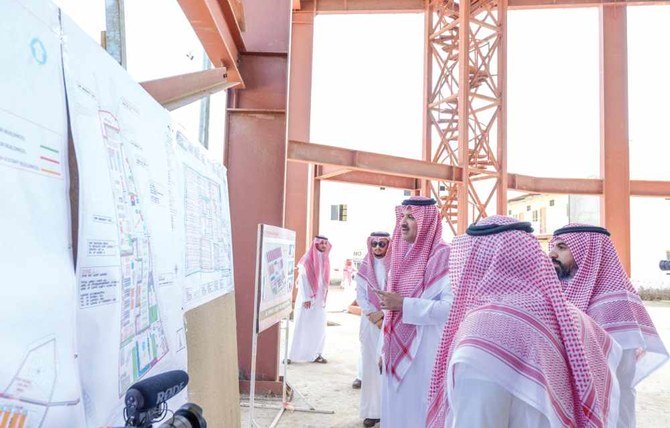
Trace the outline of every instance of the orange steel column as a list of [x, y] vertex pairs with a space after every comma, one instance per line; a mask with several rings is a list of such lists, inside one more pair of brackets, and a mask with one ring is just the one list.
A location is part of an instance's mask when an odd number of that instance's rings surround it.
[[603, 223], [612, 233], [612, 239], [621, 260], [630, 275], [630, 189], [629, 158], [628, 109], [627, 54], [627, 10], [625, 5], [608, 5], [600, 7], [600, 73], [601, 95], [601, 174], [603, 181], [603, 193], [601, 214]]
[[497, 115], [497, 155], [499, 178], [497, 194], [497, 214], [503, 215], [507, 215], [507, 195], [508, 183], [507, 160], [507, 95], [507, 75], [507, 14], [508, 0], [498, 0], [497, 10], [498, 8], [499, 29], [500, 33], [499, 38], [497, 70], [497, 77], [499, 100], [500, 104]]
[[470, 27], [471, 0], [461, 0], [459, 4], [459, 10], [458, 27], [459, 31], [458, 46], [458, 94], [457, 98], [458, 126], [458, 161], [463, 170], [463, 182], [457, 186], [456, 191], [458, 208], [457, 221], [457, 233], [462, 234], [467, 229], [468, 223], [469, 200], [468, 193], [470, 185], [469, 166], [469, 137], [470, 131], [469, 120], [470, 86], [470, 40], [471, 36]]
[[[310, 142], [310, 123], [313, 49], [314, 16], [313, 12], [297, 12], [293, 11], [290, 57], [289, 99], [288, 118], [288, 139], [306, 142]], [[311, 240], [311, 212], [313, 200], [313, 189], [314, 165], [287, 161], [286, 193], [285, 202], [285, 227], [296, 231], [296, 256], [300, 257], [306, 251], [306, 247]]]
[[[432, 161], [432, 127], [430, 121], [429, 107], [427, 107], [431, 101], [431, 94], [433, 90], [433, 60], [431, 40], [430, 36], [433, 26], [433, 12], [431, 8], [429, 0], [424, 0], [424, 5], [425, 9], [424, 16], [424, 67], [423, 71], [424, 75], [423, 89], [424, 93], [423, 128], [423, 141], [422, 158], [426, 161]], [[431, 196], [431, 188], [429, 180], [421, 180], [421, 187], [420, 191], [423, 196]]]
[[430, 149], [432, 162], [458, 166], [463, 171], [462, 182], [430, 182], [430, 191], [438, 200], [441, 213], [452, 233], [463, 233], [470, 222], [477, 221], [495, 212], [505, 213], [507, 184], [505, 103], [506, 55], [506, 22], [507, 0], [500, 0], [428, 0], [426, 11], [427, 40], [431, 66], [425, 68], [430, 75], [424, 79], [432, 84], [426, 104], [428, 128], [424, 137], [424, 150]]
[[[247, 84], [245, 90], [235, 90], [233, 95], [229, 98], [227, 156], [229, 191], [233, 237], [234, 266], [237, 324], [238, 355], [241, 377], [240, 385], [243, 392], [248, 387], [251, 365], [251, 350], [254, 298], [257, 227], [259, 223], [281, 226], [283, 224], [287, 126], [286, 121], [288, 62], [287, 53], [244, 53], [240, 59], [240, 70]], [[281, 394], [281, 385], [278, 381], [279, 351], [279, 329], [276, 325], [260, 334], [258, 342], [257, 373], [260, 389]]]

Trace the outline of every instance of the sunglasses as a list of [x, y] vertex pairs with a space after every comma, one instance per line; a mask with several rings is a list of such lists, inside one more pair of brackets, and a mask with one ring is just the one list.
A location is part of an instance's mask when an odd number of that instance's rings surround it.
[[380, 248], [384, 248], [387, 246], [387, 242], [383, 241], [372, 241], [371, 243], [371, 247], [375, 249], [378, 245], [379, 247]]

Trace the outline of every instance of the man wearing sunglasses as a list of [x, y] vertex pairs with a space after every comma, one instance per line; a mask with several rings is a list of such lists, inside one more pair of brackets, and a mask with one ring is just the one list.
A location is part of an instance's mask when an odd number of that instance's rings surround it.
[[384, 341], [382, 355], [384, 370], [382, 381], [382, 407], [381, 418], [383, 427], [418, 427], [425, 418], [428, 404], [427, 397], [437, 347], [440, 341], [443, 327], [448, 320], [453, 298], [449, 277], [449, 246], [442, 240], [442, 225], [435, 200], [423, 197], [411, 197], [396, 208], [397, 221], [391, 248], [391, 264], [386, 291], [378, 291], [382, 308], [385, 312], [384, 325]]
[[382, 380], [377, 363], [380, 356], [378, 346], [384, 314], [381, 309], [380, 301], [377, 292], [385, 290], [387, 276], [390, 264], [390, 234], [383, 232], [374, 232], [368, 237], [367, 242], [368, 251], [361, 265], [356, 279], [357, 301], [361, 311], [361, 320], [359, 337], [361, 342], [361, 389], [359, 413], [365, 427], [372, 427], [380, 420], [381, 408], [381, 386]]

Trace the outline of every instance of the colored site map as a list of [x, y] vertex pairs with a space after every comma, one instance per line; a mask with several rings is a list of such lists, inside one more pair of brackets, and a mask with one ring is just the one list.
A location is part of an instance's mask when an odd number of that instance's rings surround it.
[[132, 167], [125, 150], [118, 124], [114, 116], [106, 112], [101, 112], [100, 116], [109, 164], [109, 170], [116, 209], [121, 270], [121, 325], [119, 369], [119, 396], [123, 396], [130, 385], [140, 378], [168, 352], [167, 344], [160, 316], [154, 280], [150, 236], [142, 209], [142, 199], [137, 188]]
[[48, 413], [49, 408], [60, 406], [74, 406], [79, 403], [79, 399], [65, 402], [54, 402], [53, 397], [58, 374], [57, 370], [56, 339], [51, 337], [33, 346], [26, 354], [16, 373], [8, 385], [0, 394], [0, 428], [36, 428], [42, 426]]

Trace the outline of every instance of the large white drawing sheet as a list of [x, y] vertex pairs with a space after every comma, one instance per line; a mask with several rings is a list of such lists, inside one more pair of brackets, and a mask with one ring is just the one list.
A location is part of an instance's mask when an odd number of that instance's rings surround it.
[[68, 187], [67, 121], [61, 62], [58, 8], [47, 2], [23, 2], [5, 0], [0, 3], [0, 49], [2, 60], [0, 71], [0, 276], [0, 292], [3, 302], [0, 318], [0, 425], [15, 427], [84, 427], [74, 344], [75, 308], [75, 280], [71, 246], [71, 235]]
[[[178, 279], [181, 274], [179, 265], [178, 214], [179, 207], [175, 191], [177, 179], [174, 169], [173, 140], [168, 113], [159, 105], [104, 51], [69, 19], [63, 15], [63, 55], [72, 133], [78, 162], [80, 185], [80, 221], [77, 272], [78, 288], [78, 347], [86, 417], [89, 425], [119, 424], [122, 420], [122, 398], [128, 387], [138, 380], [171, 369], [186, 369], [186, 344], [181, 301], [183, 292]], [[184, 394], [168, 403], [175, 410], [184, 399]]]
[[183, 302], [185, 311], [210, 301], [233, 290], [233, 272], [230, 216], [226, 170], [221, 163], [213, 160], [202, 146], [190, 143], [181, 131], [176, 130], [173, 134], [174, 142], [175, 165], [171, 168], [177, 178], [176, 193], [179, 202], [178, 219], [179, 265], [181, 269], [180, 283], [183, 287]]

